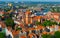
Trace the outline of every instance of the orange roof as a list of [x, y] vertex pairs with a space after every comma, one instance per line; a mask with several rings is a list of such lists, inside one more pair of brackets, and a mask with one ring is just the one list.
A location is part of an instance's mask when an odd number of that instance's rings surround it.
[[41, 18], [41, 16], [37, 16], [33, 17], [34, 20], [36, 20]]
[[28, 32], [30, 30], [36, 30], [33, 28], [28, 28]]
[[22, 28], [23, 33], [25, 31], [26, 32], [27, 31], [26, 28]]
[[20, 38], [27, 38], [25, 36], [21, 36]]
[[37, 17], [33, 17], [34, 20], [37, 20]]
[[19, 24], [21, 25], [19, 26], [23, 28], [25, 26], [23, 24]]
[[25, 15], [26, 14], [31, 14], [31, 12], [30, 11], [26, 11]]
[[45, 27], [41, 26], [36, 26], [38, 27], [34, 29], [43, 29]]
[[47, 16], [42, 16], [42, 18], [47, 18]]
[[15, 35], [19, 34], [20, 31], [16, 31], [14, 30], [13, 29], [12, 34]]
[[54, 28], [56, 26], [50, 26], [50, 28]]
[[31, 37], [34, 35], [32, 34], [27, 35]]
[[4, 18], [4, 16], [1, 17]]
[[54, 32], [50, 32], [50, 34], [54, 34]]
[[43, 34], [47, 34], [47, 32], [43, 32]]
[[33, 33], [29, 34], [28, 36], [32, 37], [34, 35], [35, 36], [37, 36]]
[[5, 22], [0, 21], [0, 26], [1, 24], [2, 28], [5, 28], [7, 26], [3, 23]]
[[58, 15], [59, 17], [60, 13], [51, 13], [54, 15]]
[[60, 25], [59, 28], [60, 30]]

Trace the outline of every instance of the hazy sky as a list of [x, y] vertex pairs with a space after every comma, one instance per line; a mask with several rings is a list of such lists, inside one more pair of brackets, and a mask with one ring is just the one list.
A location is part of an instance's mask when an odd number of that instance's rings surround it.
[[1, 1], [39, 1], [46, 2], [44, 1], [51, 2], [60, 2], [60, 0], [0, 0]]

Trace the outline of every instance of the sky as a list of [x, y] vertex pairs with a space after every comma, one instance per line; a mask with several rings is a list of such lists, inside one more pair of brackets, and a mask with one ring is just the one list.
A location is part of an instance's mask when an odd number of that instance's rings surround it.
[[60, 0], [0, 0], [1, 1], [33, 1], [37, 2], [35, 1], [46, 2], [44, 1], [49, 2], [60, 2]]

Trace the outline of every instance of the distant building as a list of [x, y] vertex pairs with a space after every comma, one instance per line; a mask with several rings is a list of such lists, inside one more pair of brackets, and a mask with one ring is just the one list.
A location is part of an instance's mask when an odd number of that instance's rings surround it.
[[56, 13], [48, 12], [46, 16], [47, 16], [47, 19], [52, 19], [52, 17], [55, 21], [60, 22], [60, 13]]
[[4, 13], [4, 11], [2, 10], [0, 10], [0, 15], [1, 17]]

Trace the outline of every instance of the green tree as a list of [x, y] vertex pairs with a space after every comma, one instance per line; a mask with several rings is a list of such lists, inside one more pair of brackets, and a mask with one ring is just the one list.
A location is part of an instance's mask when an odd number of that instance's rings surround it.
[[50, 34], [44, 34], [43, 33], [42, 38], [52, 38], [52, 35]]
[[57, 22], [52, 22], [53, 25], [57, 25]]
[[4, 8], [4, 11], [7, 12], [11, 10], [11, 8]]
[[10, 26], [13, 28], [14, 28], [15, 24], [13, 19], [9, 18], [5, 20], [5, 23], [7, 27]]
[[53, 12], [60, 12], [60, 7], [51, 7], [50, 11]]
[[57, 25], [57, 22], [54, 22], [50, 20], [47, 20], [43, 22], [42, 25], [44, 26], [48, 26]]
[[56, 38], [60, 38], [60, 32], [58, 31], [56, 31], [54, 35], [55, 35]]
[[36, 22], [35, 24], [37, 25], [40, 25], [41, 23], [37, 21]]
[[20, 27], [16, 27], [16, 30], [22, 30], [22, 28]]
[[52, 6], [50, 9], [51, 12], [54, 12], [54, 8]]
[[4, 33], [0, 32], [0, 38], [6, 38]]
[[45, 26], [51, 26], [52, 24], [53, 23], [49, 20], [47, 20], [43, 22], [42, 25]]
[[60, 26], [60, 21], [58, 25]]

